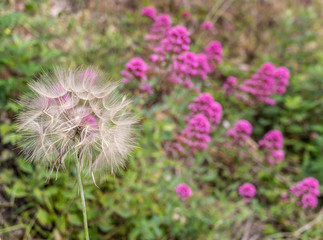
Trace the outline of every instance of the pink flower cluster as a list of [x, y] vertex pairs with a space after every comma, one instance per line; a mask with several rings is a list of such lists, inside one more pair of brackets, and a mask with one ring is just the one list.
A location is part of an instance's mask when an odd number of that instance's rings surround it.
[[251, 199], [255, 197], [257, 191], [254, 185], [250, 183], [245, 183], [239, 187], [238, 189], [239, 195], [244, 199], [242, 200], [246, 203], [248, 203], [252, 200]]
[[[210, 43], [203, 53], [197, 53], [189, 52], [190, 46], [190, 35], [186, 27], [177, 25], [173, 27], [169, 15], [165, 14], [161, 14], [156, 17], [152, 17], [155, 13], [151, 7], [147, 7], [142, 10], [142, 15], [150, 17], [154, 20], [151, 28], [149, 32], [146, 36], [146, 40], [148, 41], [148, 45], [152, 52], [150, 56], [151, 63], [149, 67], [148, 67], [152, 74], [156, 74], [160, 77], [160, 81], [168, 82], [174, 84], [181, 84], [186, 88], [198, 91], [198, 88], [193, 85], [192, 78], [198, 77], [205, 80], [209, 74], [215, 69], [215, 64], [219, 64], [221, 62], [222, 54], [222, 47], [220, 43], [216, 41]], [[189, 13], [182, 13], [186, 16]]]
[[190, 114], [189, 117], [185, 117], [187, 118], [191, 117], [197, 114], [203, 114], [208, 120], [209, 121], [211, 130], [214, 130], [219, 123], [220, 123], [222, 116], [222, 107], [219, 103], [214, 100], [212, 96], [208, 93], [201, 93], [199, 97], [195, 98], [194, 102], [189, 105]]
[[168, 32], [167, 37], [162, 40], [161, 42], [162, 46], [160, 51], [171, 54], [180, 54], [189, 50], [190, 46], [189, 47], [190, 42], [189, 33], [187, 29], [185, 27], [181, 26], [176, 26], [171, 28]]
[[214, 62], [218, 63], [218, 64], [222, 62], [222, 58], [223, 52], [221, 43], [217, 41], [213, 41], [206, 47], [205, 52], [207, 56], [210, 63], [209, 63], [212, 68], [214, 68], [215, 67]]
[[122, 77], [123, 75], [122, 81], [125, 85], [131, 82], [140, 83], [139, 90], [141, 94], [148, 93], [146, 94], [151, 94], [155, 93], [151, 86], [147, 83], [146, 84], [147, 77], [146, 73], [147, 75], [148, 68], [146, 64], [141, 58], [137, 57], [132, 59], [126, 64], [126, 69], [121, 71]]
[[244, 145], [245, 141], [249, 139], [251, 134], [252, 134], [252, 125], [246, 120], [239, 120], [232, 128], [227, 131], [226, 135], [232, 139], [233, 144], [240, 146]]
[[201, 27], [202, 27], [203, 30], [208, 30], [209, 31], [213, 30], [214, 27], [213, 26], [212, 22], [208, 21], [204, 21], [206, 22], [203, 22]]
[[150, 6], [143, 8], [141, 12], [142, 16], [148, 17], [149, 18], [153, 20], [154, 20], [156, 16], [156, 12], [154, 8], [152, 7], [148, 7]]
[[280, 67], [276, 68], [273, 63], [268, 62], [262, 65], [258, 71], [253, 75], [251, 79], [244, 80], [244, 84], [239, 86], [239, 90], [245, 94], [236, 94], [236, 97], [243, 100], [249, 104], [253, 104], [257, 102], [264, 103], [271, 105], [275, 105], [276, 103], [274, 99], [272, 99], [273, 95], [277, 94], [281, 95], [285, 92], [289, 82], [289, 77], [290, 77], [288, 69], [284, 67]]
[[173, 145], [174, 150], [186, 156], [189, 152], [194, 154], [196, 151], [207, 150], [207, 144], [211, 139], [209, 135], [210, 133], [210, 124], [206, 117], [202, 114], [198, 114], [193, 116], [188, 122], [184, 130], [180, 132], [180, 134], [176, 137], [176, 141]]
[[160, 41], [165, 37], [167, 36], [168, 32], [172, 25], [170, 16], [166, 14], [161, 14], [154, 19], [154, 22], [151, 29], [150, 30], [149, 34], [146, 35], [146, 40], [151, 41]]
[[183, 201], [184, 201], [191, 196], [192, 196], [192, 191], [190, 187], [186, 184], [182, 183], [183, 184], [180, 184], [175, 187], [175, 191], [179, 198]]
[[264, 149], [265, 154], [265, 158], [269, 164], [276, 164], [284, 160], [283, 143], [283, 137], [282, 133], [278, 130], [272, 130], [265, 134], [265, 135], [262, 140], [259, 141], [259, 147]]
[[302, 207], [304, 209], [308, 208], [312, 208], [313, 209], [317, 207], [318, 201], [317, 197], [318, 197], [320, 193], [319, 188], [319, 184], [318, 180], [312, 177], [308, 177], [299, 182], [295, 185], [291, 187], [290, 188], [290, 194], [297, 198], [298, 200], [298, 205]]
[[226, 80], [223, 86], [223, 90], [226, 95], [232, 95], [234, 91], [237, 87], [237, 79], [235, 77], [231, 76], [229, 76]]

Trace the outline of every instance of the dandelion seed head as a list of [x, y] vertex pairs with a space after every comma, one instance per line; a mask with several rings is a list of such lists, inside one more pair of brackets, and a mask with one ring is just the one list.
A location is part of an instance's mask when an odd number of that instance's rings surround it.
[[51, 74], [44, 74], [36, 81], [30, 82], [31, 93], [23, 97], [20, 102], [23, 108], [22, 112], [18, 116], [18, 129], [23, 137], [21, 144], [24, 153], [30, 161], [46, 163], [56, 168], [63, 166], [68, 156], [77, 157], [83, 170], [88, 170], [88, 172], [100, 171], [108, 169], [112, 172], [125, 165], [125, 160], [134, 146], [133, 125], [137, 122], [129, 110], [130, 101], [124, 97], [120, 97], [117, 91], [118, 82], [107, 81], [106, 76], [98, 70], [91, 68], [67, 69], [56, 68]]

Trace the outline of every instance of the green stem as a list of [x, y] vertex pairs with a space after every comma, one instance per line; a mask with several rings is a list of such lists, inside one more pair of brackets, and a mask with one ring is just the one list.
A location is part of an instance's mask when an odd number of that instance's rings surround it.
[[90, 239], [89, 236], [87, 220], [86, 206], [85, 201], [83, 186], [81, 176], [81, 170], [78, 158], [76, 158], [77, 164], [77, 175], [79, 188], [81, 196], [82, 206], [83, 214], [83, 218], [85, 234], [85, 239], [88, 240]]

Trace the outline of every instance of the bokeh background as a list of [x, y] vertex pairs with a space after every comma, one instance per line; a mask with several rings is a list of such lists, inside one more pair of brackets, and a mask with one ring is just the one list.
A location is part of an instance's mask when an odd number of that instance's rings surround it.
[[[137, 56], [149, 59], [144, 38], [152, 23], [141, 15], [141, 9], [145, 6], [152, 6], [159, 12], [171, 15], [174, 24], [185, 25], [191, 34], [191, 50], [197, 50], [206, 45], [211, 38], [222, 43], [224, 53], [222, 62], [205, 83], [204, 90], [212, 94], [215, 100], [222, 104], [224, 111], [223, 120], [231, 124], [240, 119], [248, 119], [254, 127], [252, 138], [257, 142], [269, 130], [275, 128], [283, 131], [284, 139], [285, 161], [273, 167], [227, 153], [226, 158], [218, 153], [217, 143], [225, 140], [226, 127], [220, 124], [209, 146], [210, 151], [197, 155], [192, 164], [166, 157], [164, 149], [165, 141], [174, 138], [174, 132], [184, 127], [185, 123], [182, 118], [187, 114], [187, 107], [196, 95], [180, 90], [164, 97], [164, 101], [154, 104], [144, 104], [141, 97], [128, 92], [135, 102], [133, 109], [140, 119], [138, 130], [138, 147], [130, 157], [126, 168], [115, 175], [108, 174], [99, 177], [99, 189], [94, 185], [90, 177], [84, 179], [91, 239], [308, 239], [323, 239], [322, 195], [316, 209], [305, 211], [294, 203], [285, 203], [281, 197], [292, 185], [308, 176], [316, 177], [323, 186], [323, 3], [319, 0], [232, 0], [166, 1], [112, 0], [107, 1], [91, 0], [36, 0], [5, 0], [0, 3], [0, 233], [0, 239], [83, 239], [82, 212], [76, 182], [76, 171], [73, 167], [53, 175], [46, 182], [49, 172], [45, 167], [25, 162], [24, 157], [19, 155], [17, 143], [21, 137], [15, 130], [15, 116], [20, 108], [16, 101], [22, 93], [28, 91], [27, 82], [56, 65], [71, 67], [82, 65], [94, 65], [118, 81], [122, 78], [120, 73], [130, 59]], [[278, 103], [274, 106], [266, 105], [251, 107], [224, 95], [221, 87], [227, 76], [232, 75], [245, 80], [267, 61], [285, 66], [291, 71], [290, 83], [285, 94], [275, 98]], [[237, 189], [243, 182], [254, 182], [257, 188], [257, 197], [249, 204], [245, 204], [238, 195]], [[182, 182], [188, 183], [194, 192], [189, 200], [183, 202], [176, 195], [173, 187]], [[199, 28], [206, 19], [214, 24], [213, 33], [203, 33]], [[182, 18], [183, 11], [191, 12], [189, 20]]]

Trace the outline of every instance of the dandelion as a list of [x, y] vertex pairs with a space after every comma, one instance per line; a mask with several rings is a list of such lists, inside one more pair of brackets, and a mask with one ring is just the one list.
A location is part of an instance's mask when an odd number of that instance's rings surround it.
[[91, 174], [94, 180], [94, 172], [109, 169], [112, 173], [125, 165], [125, 160], [134, 145], [132, 126], [136, 121], [129, 111], [129, 102], [125, 97], [121, 98], [116, 92], [117, 82], [107, 82], [103, 74], [90, 68], [71, 70], [56, 68], [52, 74], [43, 74], [39, 80], [29, 83], [32, 93], [22, 98], [21, 103], [23, 110], [18, 116], [18, 130], [23, 135], [22, 149], [30, 161], [42, 163], [50, 165], [50, 174], [55, 169], [64, 168], [68, 156], [75, 158], [78, 171], [78, 179], [82, 200], [85, 231], [88, 236], [84, 195], [80, 174], [83, 171]]

